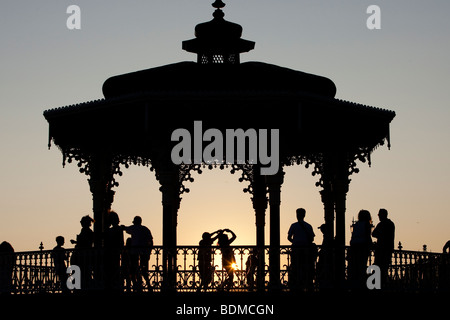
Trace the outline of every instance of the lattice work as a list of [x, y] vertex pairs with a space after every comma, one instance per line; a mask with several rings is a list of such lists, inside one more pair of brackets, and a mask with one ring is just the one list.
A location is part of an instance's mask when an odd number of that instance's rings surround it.
[[200, 54], [198, 59], [200, 64], [238, 64], [239, 62], [239, 55], [237, 54], [225, 54], [227, 55], [219, 54], [208, 55], [206, 54]]
[[220, 64], [224, 63], [224, 56], [222, 55], [213, 55], [212, 58], [212, 63], [216, 64], [218, 63], [222, 63]]

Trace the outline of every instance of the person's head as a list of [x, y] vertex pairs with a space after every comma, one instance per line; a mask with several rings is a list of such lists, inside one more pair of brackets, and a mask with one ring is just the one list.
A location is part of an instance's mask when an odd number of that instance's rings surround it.
[[303, 221], [305, 217], [306, 213], [306, 210], [303, 208], [298, 208], [296, 211], [297, 220], [299, 221]]
[[110, 225], [117, 226], [120, 222], [120, 220], [118, 214], [114, 211], [110, 211], [109, 216], [109, 221]]
[[326, 235], [330, 234], [331, 231], [332, 233], [332, 228], [331, 230], [332, 224], [331, 226], [326, 224], [323, 224], [317, 228], [322, 232], [322, 234]]
[[388, 213], [386, 209], [382, 208], [381, 208], [378, 213], [379, 220], [382, 221], [387, 219]]
[[358, 220], [360, 221], [371, 222], [371, 215], [369, 211], [367, 210], [360, 210], [358, 214]]
[[84, 216], [83, 216], [80, 222], [82, 227], [90, 227], [93, 221], [94, 223], [94, 220], [88, 215]]
[[58, 236], [57, 235], [56, 240], [57, 245], [61, 246], [64, 245], [65, 241], [64, 237], [62, 236]]
[[218, 238], [218, 244], [220, 245], [224, 245], [228, 244], [228, 241], [229, 239], [227, 234], [221, 233]]
[[205, 240], [210, 240], [211, 238], [211, 234], [208, 232], [204, 232], [202, 235], [202, 239]]
[[3, 241], [0, 245], [0, 252], [3, 253], [13, 253], [14, 251], [13, 247], [12, 246], [9, 242], [5, 241]]
[[141, 225], [142, 223], [142, 218], [139, 216], [135, 216], [133, 220], [133, 224], [136, 225]]

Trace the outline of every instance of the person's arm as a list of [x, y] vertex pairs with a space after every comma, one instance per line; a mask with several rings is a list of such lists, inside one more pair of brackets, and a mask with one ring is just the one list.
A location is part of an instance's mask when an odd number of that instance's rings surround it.
[[287, 238], [289, 242], [293, 243], [293, 239], [292, 224], [288, 232], [288, 236]]
[[443, 248], [443, 253], [447, 253], [447, 249], [449, 249], [450, 247], [450, 240], [448, 241], [447, 241]]
[[372, 237], [379, 239], [378, 238], [380, 233], [380, 229], [379, 224], [373, 229], [372, 233]]
[[122, 225], [120, 226], [122, 229], [122, 231], [123, 229], [126, 233], [131, 234], [130, 228], [133, 226], [128, 226]]
[[232, 234], [232, 236], [229, 240], [230, 245], [237, 237], [235, 233], [231, 230], [230, 229], [226, 229], [223, 231], [227, 231]]
[[153, 238], [152, 234], [150, 230], [148, 230], [149, 234], [149, 244], [150, 248], [153, 248], [154, 245]]
[[309, 231], [309, 237], [311, 242], [313, 242], [315, 237], [315, 234], [311, 225], [308, 224], [308, 228], [307, 228]]
[[[212, 233], [211, 234], [211, 240], [212, 242], [216, 240], [223, 231], [223, 230], [220, 229]], [[212, 235], [217, 234], [214, 236]]]

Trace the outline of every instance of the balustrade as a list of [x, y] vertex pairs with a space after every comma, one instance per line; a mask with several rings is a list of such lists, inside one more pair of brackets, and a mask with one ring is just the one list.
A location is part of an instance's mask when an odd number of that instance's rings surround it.
[[[256, 275], [260, 270], [256, 269], [252, 275], [247, 273], [249, 258], [252, 252], [258, 257], [258, 248], [254, 246], [232, 246], [235, 258], [232, 286], [224, 287], [228, 276], [227, 272], [223, 267], [220, 247], [211, 247], [211, 280], [206, 288], [201, 288], [201, 266], [198, 246], [177, 246], [177, 252], [175, 289], [180, 292], [215, 291], [228, 290], [232, 291], [269, 290], [270, 267], [268, 264], [270, 251], [269, 247], [264, 247], [265, 262], [264, 271], [264, 287], [258, 287]], [[66, 274], [57, 271], [62, 269], [55, 265], [55, 253], [50, 250], [32, 252], [22, 252], [0, 255], [0, 292], [10, 292], [14, 294], [59, 293], [66, 290]], [[392, 259], [384, 289], [395, 291], [435, 291], [439, 290], [450, 291], [450, 255], [437, 253], [400, 250], [395, 250], [392, 255]], [[129, 262], [124, 252], [121, 257], [120, 274], [108, 273], [109, 267], [103, 251], [94, 249], [83, 252], [70, 249], [57, 253], [63, 255], [64, 269], [71, 264], [78, 264], [82, 271], [81, 290], [103, 290], [111, 277], [119, 279], [117, 289], [126, 292], [136, 291], [136, 285], [129, 276]], [[324, 288], [333, 286], [333, 272], [326, 272], [333, 268], [333, 251], [326, 252], [319, 247], [319, 253], [313, 264], [312, 273], [307, 275], [311, 281], [309, 290], [319, 291]], [[142, 291], [160, 291], [164, 289], [163, 264], [164, 247], [156, 246], [151, 251], [148, 272], [148, 283], [142, 287]], [[280, 278], [281, 290], [288, 291], [292, 289], [294, 276], [292, 268], [292, 250], [290, 246], [282, 246], [279, 251], [280, 259]], [[368, 258], [368, 266], [375, 260], [373, 250]]]

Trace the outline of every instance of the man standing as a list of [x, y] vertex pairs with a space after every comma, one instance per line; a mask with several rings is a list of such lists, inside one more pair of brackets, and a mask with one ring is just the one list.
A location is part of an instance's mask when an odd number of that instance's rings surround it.
[[391, 263], [391, 259], [394, 248], [395, 230], [395, 226], [393, 222], [387, 217], [388, 213], [386, 209], [380, 209], [378, 215], [380, 221], [372, 232], [372, 236], [378, 240], [375, 247], [375, 264], [380, 268], [382, 279], [382, 284], [387, 280], [387, 276], [388, 268]]
[[292, 244], [292, 266], [291, 264], [293, 283], [296, 287], [300, 286], [307, 289], [311, 287], [313, 278], [315, 254], [314, 245], [313, 241], [315, 236], [312, 226], [304, 220], [307, 211], [303, 208], [296, 209], [297, 222], [292, 224], [288, 232], [288, 239]]
[[142, 276], [144, 278], [149, 289], [150, 289], [148, 270], [150, 255], [153, 245], [153, 238], [149, 229], [142, 225], [142, 219], [140, 216], [136, 216], [133, 221], [133, 225], [123, 228], [127, 233], [131, 235], [130, 261], [131, 277], [134, 286], [137, 286], [138, 291], [142, 290]]

